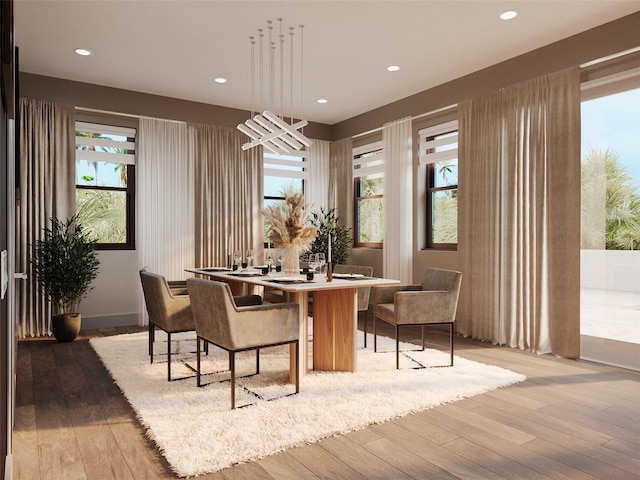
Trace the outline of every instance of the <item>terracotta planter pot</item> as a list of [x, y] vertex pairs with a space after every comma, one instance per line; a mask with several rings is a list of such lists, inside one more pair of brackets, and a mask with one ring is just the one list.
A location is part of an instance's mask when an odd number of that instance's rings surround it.
[[70, 314], [57, 314], [52, 317], [52, 328], [54, 336], [58, 342], [69, 342], [74, 340], [77, 336], [80, 330], [81, 322], [81, 313], [72, 313]]

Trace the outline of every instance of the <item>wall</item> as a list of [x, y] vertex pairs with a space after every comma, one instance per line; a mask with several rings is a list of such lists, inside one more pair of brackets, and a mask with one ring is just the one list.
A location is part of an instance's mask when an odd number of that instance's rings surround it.
[[[335, 140], [382, 128], [383, 123], [407, 116], [416, 116], [455, 104], [462, 100], [510, 84], [634, 48], [640, 45], [640, 12], [628, 16], [520, 56], [339, 123], [333, 126], [310, 124], [306, 131], [312, 138]], [[248, 112], [221, 107], [29, 74], [20, 73], [21, 95], [107, 111], [187, 121], [233, 126], [247, 118]], [[137, 264], [131, 252], [111, 252], [104, 255], [103, 269], [91, 297], [86, 299], [82, 307], [85, 319], [93, 318], [110, 322], [127, 321], [137, 315], [139, 299]], [[414, 281], [420, 281], [424, 270], [429, 266], [458, 269], [458, 252], [421, 250], [424, 243], [421, 233], [425, 229], [421, 223], [423, 202], [420, 191], [421, 186], [416, 181], [413, 196], [415, 205], [414, 252]], [[369, 249], [353, 249], [351, 262], [373, 265], [376, 275], [382, 273], [382, 251]]]

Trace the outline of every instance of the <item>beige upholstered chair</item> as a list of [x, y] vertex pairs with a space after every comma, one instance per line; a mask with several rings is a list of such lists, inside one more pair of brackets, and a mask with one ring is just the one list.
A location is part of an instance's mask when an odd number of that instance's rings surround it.
[[[186, 283], [184, 280], [167, 282], [164, 276], [149, 272], [145, 266], [139, 271], [149, 319], [149, 347], [150, 363], [153, 363], [154, 355], [155, 327], [159, 328], [167, 333], [167, 350], [168, 380], [171, 381], [171, 334], [195, 330]], [[236, 298], [236, 303], [240, 305], [255, 305], [261, 303], [261, 297], [257, 295], [248, 295]], [[208, 352], [208, 347], [206, 343], [205, 348]]]
[[[363, 318], [364, 324], [364, 347], [367, 348], [367, 314], [369, 306], [370, 294], [371, 287], [361, 287], [357, 289], [358, 300], [357, 298], [357, 306], [358, 316]], [[373, 274], [373, 268], [370, 266], [350, 265], [336, 264], [333, 269], [333, 274], [358, 274], [363, 275], [370, 278]]]
[[228, 284], [209, 280], [190, 278], [187, 282], [192, 307], [197, 338], [197, 385], [201, 387], [200, 352], [200, 338], [229, 352], [229, 358], [231, 374], [231, 408], [235, 409], [235, 352], [256, 350], [256, 373], [259, 373], [259, 349], [278, 345], [295, 344], [296, 381], [295, 388], [299, 393], [298, 369], [299, 365], [299, 316], [298, 305], [294, 303], [267, 304], [244, 307], [236, 306]]
[[167, 332], [167, 348], [168, 380], [171, 381], [171, 334], [175, 333], [195, 330], [190, 304], [189, 295], [174, 295], [165, 277], [142, 269], [140, 275], [146, 305], [149, 318], [149, 348], [150, 362], [153, 363], [153, 346], [155, 338], [155, 326]]
[[449, 325], [450, 347], [450, 365], [453, 366], [454, 359], [453, 330], [453, 323], [455, 319], [462, 276], [461, 272], [432, 268], [426, 270], [422, 285], [398, 285], [383, 287], [373, 287], [374, 331], [374, 351], [377, 351], [377, 318], [395, 326], [396, 352], [396, 368], [399, 368], [399, 326], [418, 325], [422, 326], [422, 350], [424, 350], [424, 326], [445, 324]]

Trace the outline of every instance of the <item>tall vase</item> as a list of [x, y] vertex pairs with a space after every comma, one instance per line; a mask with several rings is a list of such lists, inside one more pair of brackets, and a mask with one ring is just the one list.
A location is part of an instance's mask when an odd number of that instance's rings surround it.
[[282, 268], [283, 274], [288, 275], [300, 275], [299, 252], [298, 247], [287, 247], [283, 249], [283, 254], [284, 258]]

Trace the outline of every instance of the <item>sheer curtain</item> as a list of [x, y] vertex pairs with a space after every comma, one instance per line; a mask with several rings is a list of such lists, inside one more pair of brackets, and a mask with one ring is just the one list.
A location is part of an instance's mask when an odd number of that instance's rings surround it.
[[329, 198], [328, 209], [335, 208], [341, 224], [353, 228], [353, 145], [352, 138], [348, 137], [331, 143], [330, 148], [329, 181]]
[[205, 266], [226, 265], [234, 249], [246, 250], [252, 247], [256, 252], [255, 262], [262, 263], [264, 238], [262, 209], [263, 197], [263, 161], [262, 148], [258, 146], [244, 152], [241, 148], [246, 139], [243, 134], [232, 128], [198, 124], [189, 124], [189, 156], [195, 167], [195, 219], [196, 225], [195, 236], [195, 266]]
[[383, 125], [383, 146], [385, 158], [384, 187], [384, 202], [385, 230], [383, 254], [383, 261], [384, 277], [398, 279], [403, 283], [412, 283], [412, 260], [413, 238], [412, 217], [413, 213], [412, 164], [412, 123], [411, 118], [405, 118]]
[[319, 211], [321, 207], [327, 212], [329, 209], [329, 198], [330, 190], [329, 186], [330, 178], [330, 141], [314, 140], [308, 151], [308, 179], [305, 185], [305, 202], [312, 211]]
[[578, 68], [574, 68], [518, 84], [460, 104], [459, 240], [458, 247], [463, 280], [457, 324], [458, 332], [476, 338], [540, 353], [551, 353], [570, 358], [579, 357], [580, 176], [580, 89]]
[[28, 280], [17, 283], [17, 299], [18, 333], [20, 337], [51, 335], [51, 307], [38, 286], [29, 262], [32, 252], [31, 247], [37, 239], [41, 239], [43, 228], [51, 226], [50, 217], [65, 219], [75, 212], [75, 116], [74, 107], [41, 100], [21, 98], [19, 119], [20, 175], [18, 210], [16, 217], [16, 271], [28, 273]]
[[140, 267], [147, 266], [151, 271], [163, 275], [169, 280], [183, 279], [189, 275], [183, 269], [194, 266], [194, 201], [193, 166], [187, 154], [187, 128], [185, 123], [142, 117], [139, 122], [138, 143], [138, 156], [136, 165], [137, 181], [137, 233]]

